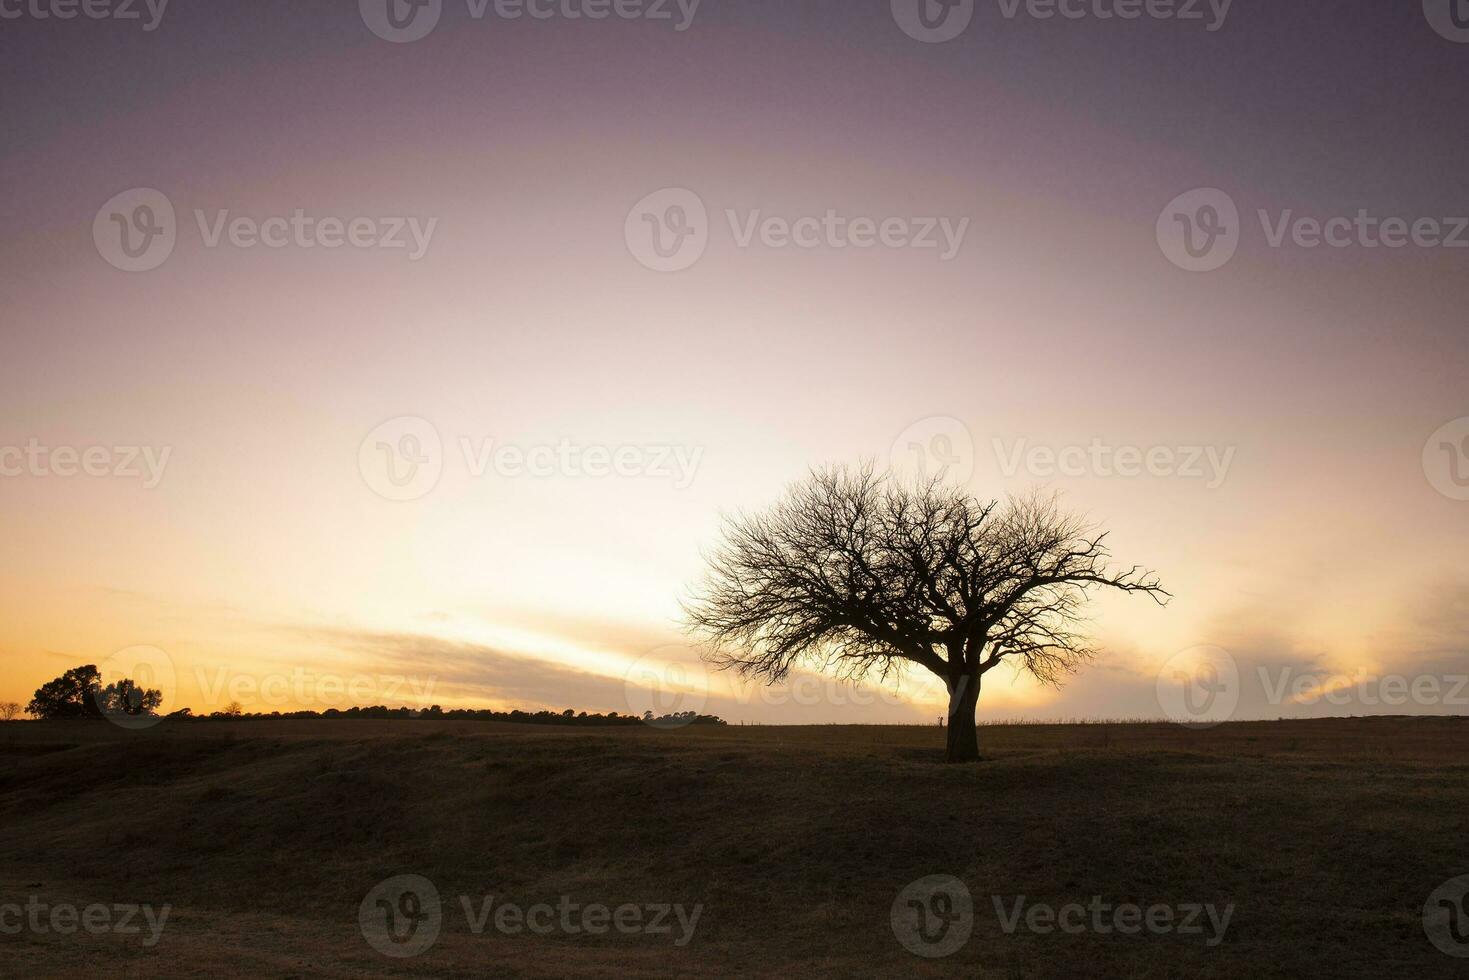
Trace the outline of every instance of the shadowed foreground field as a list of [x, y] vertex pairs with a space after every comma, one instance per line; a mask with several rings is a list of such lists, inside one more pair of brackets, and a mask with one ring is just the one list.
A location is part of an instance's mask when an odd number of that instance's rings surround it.
[[[1469, 963], [1433, 948], [1420, 918], [1430, 892], [1469, 869], [1468, 719], [1360, 719], [1234, 724], [1199, 732], [1166, 725], [996, 726], [981, 729], [982, 763], [962, 768], [940, 764], [944, 736], [937, 728], [803, 727], [566, 730], [476, 722], [302, 721], [170, 724], [132, 733], [105, 723], [0, 724], [0, 904], [172, 906], [156, 945], [147, 936], [29, 929], [0, 934], [0, 976], [332, 977], [801, 976], [1463, 977]], [[680, 926], [659, 935], [472, 932], [459, 896], [520, 904], [703, 905], [691, 940], [679, 947]], [[1019, 896], [1059, 907], [1074, 902], [1236, 906], [1221, 943], [1202, 935], [1005, 931], [993, 897], [1009, 912]], [[403, 873], [427, 876], [443, 898], [442, 933], [419, 957], [391, 960], [367, 945], [358, 924], [359, 905], [378, 882]], [[894, 901], [908, 883], [935, 873], [957, 876], [973, 894], [973, 935], [947, 959], [920, 959], [899, 944], [890, 921]]]

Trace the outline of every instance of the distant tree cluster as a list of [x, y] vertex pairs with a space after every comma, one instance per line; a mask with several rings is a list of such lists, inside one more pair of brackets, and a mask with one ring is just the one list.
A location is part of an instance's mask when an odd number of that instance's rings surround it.
[[162, 693], [155, 689], [146, 689], [126, 677], [104, 686], [98, 668], [94, 665], [85, 665], [70, 670], [39, 688], [26, 708], [26, 713], [38, 719], [99, 718], [112, 715], [145, 716], [155, 715], [162, 702]]
[[[438, 704], [422, 710], [399, 707], [375, 706], [246, 714], [237, 702], [231, 702], [224, 709], [200, 715], [185, 707], [170, 713], [168, 719], [191, 721], [289, 719], [435, 719], [491, 721], [566, 726], [609, 726], [650, 724], [667, 726], [700, 725], [723, 725], [727, 723], [716, 716], [683, 712], [655, 717], [649, 710], [641, 716], [613, 712], [604, 714], [566, 709], [562, 712], [513, 710], [508, 712], [483, 709], [443, 709]], [[97, 666], [87, 665], [72, 669], [38, 689], [24, 712], [40, 720], [95, 718], [119, 715], [156, 716], [163, 700], [160, 690], [146, 689], [126, 677], [104, 687]], [[0, 704], [0, 719], [11, 720], [21, 713], [19, 703]]]

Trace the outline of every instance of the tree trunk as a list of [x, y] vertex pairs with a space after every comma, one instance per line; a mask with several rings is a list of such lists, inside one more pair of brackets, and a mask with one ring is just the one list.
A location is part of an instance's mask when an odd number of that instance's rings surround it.
[[980, 686], [978, 676], [965, 676], [949, 680], [948, 685], [950, 697], [947, 730], [946, 761], [952, 763], [973, 762], [979, 759], [977, 740], [976, 712]]

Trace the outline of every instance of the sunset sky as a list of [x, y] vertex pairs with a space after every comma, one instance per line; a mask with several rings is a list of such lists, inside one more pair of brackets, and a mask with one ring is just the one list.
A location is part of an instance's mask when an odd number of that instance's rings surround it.
[[[684, 30], [673, 20], [476, 17], [458, 0], [422, 40], [395, 44], [373, 34], [355, 4], [173, 2], [159, 21], [0, 19], [0, 302], [0, 488], [0, 700], [21, 701], [66, 669], [134, 648], [164, 650], [178, 672], [164, 709], [219, 710], [236, 690], [246, 711], [384, 703], [630, 711], [626, 674], [674, 662], [699, 684], [678, 614], [724, 511], [767, 505], [815, 463], [911, 464], [913, 442], [952, 456], [951, 475], [985, 498], [1045, 485], [1105, 526], [1119, 560], [1153, 567], [1176, 598], [1166, 609], [1125, 595], [1095, 602], [1093, 629], [1103, 655], [1059, 692], [990, 675], [980, 718], [1158, 717], [1157, 672], [1175, 654], [1202, 645], [1227, 649], [1245, 676], [1238, 716], [1469, 712], [1469, 691], [1391, 708], [1272, 700], [1259, 678], [1457, 677], [1469, 673], [1469, 275], [1469, 247], [1273, 246], [1269, 225], [1299, 217], [1452, 220], [1469, 214], [1469, 87], [1440, 81], [1469, 71], [1469, 47], [1439, 35], [1415, 1], [1341, 14], [1341, 4], [1236, 1], [1224, 21], [1039, 19], [980, 2], [966, 32], [941, 44], [914, 40], [882, 0], [704, 0]], [[843, 687], [815, 684], [799, 699], [740, 690], [716, 676], [705, 709], [733, 721], [931, 721], [942, 709], [935, 685], [915, 673], [897, 692], [855, 705]], [[160, 191], [176, 212], [176, 246], [156, 269], [117, 269], [93, 237], [105, 203], [137, 187]], [[1195, 188], [1216, 188], [1238, 207], [1238, 252], [1213, 272], [1185, 271], [1159, 245], [1170, 202]], [[639, 203], [668, 188], [690, 192], [706, 210], [704, 253], [680, 271], [657, 272], [638, 259]], [[222, 220], [286, 218], [401, 225], [405, 248], [236, 245]], [[938, 248], [779, 245], [748, 223], [825, 217], [932, 225]], [[1052, 472], [1029, 451], [1098, 446], [1197, 456], [1203, 473]], [[418, 418], [439, 438], [437, 483], [411, 500], [386, 499], [377, 443], [397, 448]], [[546, 447], [624, 454], [629, 476], [555, 463], [549, 476], [475, 469], [488, 440], [550, 460]], [[26, 447], [107, 447], [109, 466], [138, 446], [138, 477], [16, 465]], [[286, 697], [247, 694], [273, 676]]]

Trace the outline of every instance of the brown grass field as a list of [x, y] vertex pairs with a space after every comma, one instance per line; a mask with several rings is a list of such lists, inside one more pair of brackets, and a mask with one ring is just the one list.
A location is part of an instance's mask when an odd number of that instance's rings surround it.
[[[1469, 963], [1435, 950], [1422, 930], [1423, 901], [1445, 880], [1469, 872], [1469, 719], [1383, 718], [1231, 724], [1200, 732], [1163, 724], [985, 726], [979, 765], [942, 765], [942, 731], [915, 727], [785, 727], [566, 729], [475, 722], [318, 720], [170, 723], [134, 733], [104, 723], [0, 723], [0, 903], [171, 905], [161, 938], [26, 930], [0, 935], [0, 975], [23, 977], [519, 977], [870, 976], [1097, 977], [1465, 977]], [[668, 935], [474, 934], [457, 900], [459, 895], [530, 905], [538, 902], [703, 904], [693, 940], [679, 948]], [[992, 899], [1033, 901], [1235, 904], [1223, 941], [1210, 947], [1202, 936], [1004, 931]], [[413, 959], [389, 959], [368, 946], [358, 926], [358, 906], [380, 880], [407, 873], [426, 875], [445, 899], [442, 931], [433, 947]], [[959, 877], [974, 896], [973, 935], [946, 959], [918, 958], [896, 941], [889, 912], [905, 884], [934, 873]]]

